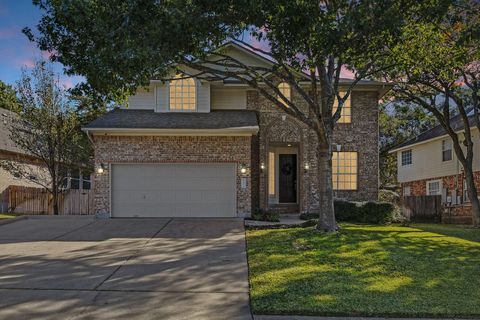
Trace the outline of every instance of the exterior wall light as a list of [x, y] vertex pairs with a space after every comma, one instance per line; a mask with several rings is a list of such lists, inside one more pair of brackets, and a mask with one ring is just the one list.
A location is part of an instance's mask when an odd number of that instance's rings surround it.
[[104, 173], [106, 169], [106, 165], [103, 163], [101, 163], [97, 169], [98, 170], [96, 170], [98, 174], [102, 174]]
[[304, 168], [304, 172], [307, 173], [307, 172], [310, 168], [308, 163], [305, 163]]
[[263, 172], [265, 169], [265, 164], [263, 163], [261, 163], [260, 168]]
[[240, 173], [241, 172], [243, 174], [245, 174], [247, 171], [246, 167], [243, 165], [241, 165]]

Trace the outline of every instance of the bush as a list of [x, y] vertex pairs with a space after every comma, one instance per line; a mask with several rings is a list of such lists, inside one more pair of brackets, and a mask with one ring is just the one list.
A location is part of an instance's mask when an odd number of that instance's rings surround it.
[[252, 220], [262, 221], [277, 222], [279, 222], [280, 221], [279, 216], [280, 215], [276, 212], [265, 210], [259, 208], [254, 210], [253, 211], [251, 216]]
[[341, 200], [335, 200], [335, 212], [337, 221], [342, 222], [356, 222], [360, 223], [383, 224], [392, 222], [395, 211], [395, 207], [393, 204], [385, 202], [356, 202]]
[[302, 220], [308, 220], [317, 219], [319, 218], [319, 214], [317, 213], [309, 213], [305, 212], [305, 213], [300, 214], [299, 218]]

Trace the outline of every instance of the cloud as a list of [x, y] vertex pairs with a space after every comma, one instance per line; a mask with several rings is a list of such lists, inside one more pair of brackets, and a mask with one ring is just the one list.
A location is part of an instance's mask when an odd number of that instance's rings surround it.
[[35, 64], [34, 60], [30, 58], [24, 58], [26, 59], [17, 60], [16, 63], [18, 66], [23, 67], [29, 68], [33, 68]]

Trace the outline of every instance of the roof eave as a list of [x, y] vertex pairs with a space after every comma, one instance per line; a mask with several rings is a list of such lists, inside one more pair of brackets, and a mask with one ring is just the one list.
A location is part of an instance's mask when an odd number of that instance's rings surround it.
[[89, 135], [154, 135], [173, 136], [184, 135], [193, 136], [197, 135], [216, 136], [249, 136], [257, 134], [259, 131], [259, 126], [245, 126], [241, 127], [236, 127], [216, 129], [195, 129], [181, 128], [183, 129], [175, 128], [122, 128], [93, 128], [85, 127], [81, 130], [85, 132]]

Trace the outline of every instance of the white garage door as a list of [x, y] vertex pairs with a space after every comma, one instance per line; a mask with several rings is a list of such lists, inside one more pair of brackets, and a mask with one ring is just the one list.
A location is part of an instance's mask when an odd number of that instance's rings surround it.
[[118, 217], [236, 217], [236, 170], [235, 164], [213, 164], [118, 164], [112, 165], [112, 175], [111, 179], [112, 189], [112, 216]]

